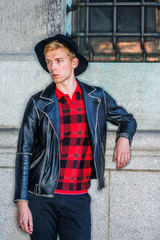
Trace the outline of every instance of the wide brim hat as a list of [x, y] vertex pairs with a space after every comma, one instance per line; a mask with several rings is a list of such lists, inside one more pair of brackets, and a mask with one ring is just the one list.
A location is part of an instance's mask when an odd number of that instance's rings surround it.
[[65, 44], [70, 50], [74, 52], [76, 57], [77, 57], [79, 61], [78, 65], [74, 70], [75, 76], [77, 76], [83, 73], [86, 69], [88, 65], [88, 62], [86, 58], [82, 55], [80, 53], [78, 50], [78, 47], [75, 41], [70, 37], [60, 34], [54, 36], [43, 40], [36, 45], [35, 47], [35, 51], [40, 64], [45, 71], [49, 72], [47, 66], [45, 59], [44, 50], [44, 49], [47, 44], [52, 42], [56, 40], [57, 41], [60, 43]]

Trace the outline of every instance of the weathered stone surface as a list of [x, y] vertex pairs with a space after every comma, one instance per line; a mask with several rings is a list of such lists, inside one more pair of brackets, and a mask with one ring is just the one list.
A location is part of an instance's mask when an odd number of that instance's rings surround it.
[[12, 169], [1, 169], [0, 167], [0, 220], [1, 232], [0, 239], [11, 240], [28, 240], [30, 239], [26, 234], [22, 233], [17, 225], [16, 216], [16, 212], [17, 212], [15, 203], [13, 203], [14, 185], [14, 170]]
[[52, 36], [58, 33], [62, 33], [61, 32], [63, 28], [64, 23], [65, 24], [64, 20], [65, 16], [65, 11], [64, 13], [63, 6], [65, 1], [61, 0], [49, 0], [49, 4], [48, 21], [48, 27], [47, 32], [48, 30], [48, 36]]
[[58, 1], [52, 0], [37, 0], [28, 2], [27, 0], [15, 1], [17, 0], [9, 1], [5, 1], [1, 0], [0, 3], [0, 19], [1, 35], [0, 54], [6, 55], [11, 54], [19, 54], [17, 55], [26, 54], [33, 54], [33, 51], [35, 44], [44, 38], [61, 32], [61, 29], [63, 25], [64, 14], [62, 10], [63, 1], [59, 0]]
[[106, 187], [100, 191], [97, 190], [97, 180], [92, 180], [91, 185], [91, 189], [90, 187], [89, 193], [91, 197], [91, 204], [92, 222], [92, 240], [97, 240], [102, 239], [100, 240], [105, 240], [107, 239], [108, 231], [108, 174], [107, 171], [105, 175], [106, 181]]
[[8, 54], [15, 54], [32, 53], [35, 43], [39, 41], [39, 40], [47, 35], [48, 13], [49, 0], [37, 0], [29, 2], [25, 0], [19, 1], [14, 0], [12, 1], [0, 1], [0, 12], [1, 34], [1, 40], [0, 49], [0, 53], [5, 55]]
[[0, 129], [0, 150], [6, 151], [6, 148], [8, 152], [11, 148], [12, 153], [13, 151], [13, 149], [17, 147], [17, 141], [19, 129]]
[[37, 92], [43, 89], [51, 82], [49, 74], [42, 69], [37, 61], [1, 61], [0, 73], [1, 89], [0, 100], [1, 104], [0, 125], [6, 127], [10, 126], [12, 127], [16, 127], [20, 125], [24, 110], [27, 103], [30, 97]]
[[160, 176], [159, 172], [111, 172], [110, 195], [110, 240], [133, 240], [137, 239], [152, 240], [159, 240], [160, 238], [159, 224], [160, 214], [160, 199], [159, 195], [160, 189]]
[[87, 70], [80, 78], [93, 85], [100, 86], [104, 88], [115, 99], [116, 99], [118, 104], [123, 106], [127, 111], [133, 114], [137, 121], [139, 131], [140, 130], [160, 130], [160, 121], [159, 114], [157, 114], [157, 109], [160, 109], [160, 73], [160, 69], [159, 64], [155, 63], [152, 64], [144, 63], [90, 63]]

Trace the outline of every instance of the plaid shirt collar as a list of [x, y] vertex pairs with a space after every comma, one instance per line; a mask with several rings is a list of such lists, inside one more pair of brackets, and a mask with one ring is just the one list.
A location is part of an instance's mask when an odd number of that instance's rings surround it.
[[[58, 101], [63, 97], [65, 97], [69, 94], [65, 94], [56, 87], [56, 93]], [[75, 92], [80, 92], [78, 93], [82, 94], [82, 91], [79, 84], [78, 83], [77, 81], [77, 85], [75, 90], [73, 94], [74, 95], [77, 93]]]

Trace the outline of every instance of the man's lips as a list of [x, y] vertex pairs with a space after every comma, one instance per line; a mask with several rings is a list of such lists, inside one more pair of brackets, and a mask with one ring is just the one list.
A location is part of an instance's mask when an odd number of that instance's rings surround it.
[[57, 77], [59, 74], [52, 74], [53, 77]]

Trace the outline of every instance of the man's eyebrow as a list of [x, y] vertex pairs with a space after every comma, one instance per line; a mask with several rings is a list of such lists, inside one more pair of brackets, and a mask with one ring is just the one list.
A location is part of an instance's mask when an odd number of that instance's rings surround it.
[[46, 61], [49, 60], [51, 59], [45, 58]]
[[[55, 60], [64, 59], [64, 57], [58, 57], [56, 58], [55, 59]], [[50, 60], [52, 59], [46, 58], [44, 59], [46, 60]]]

